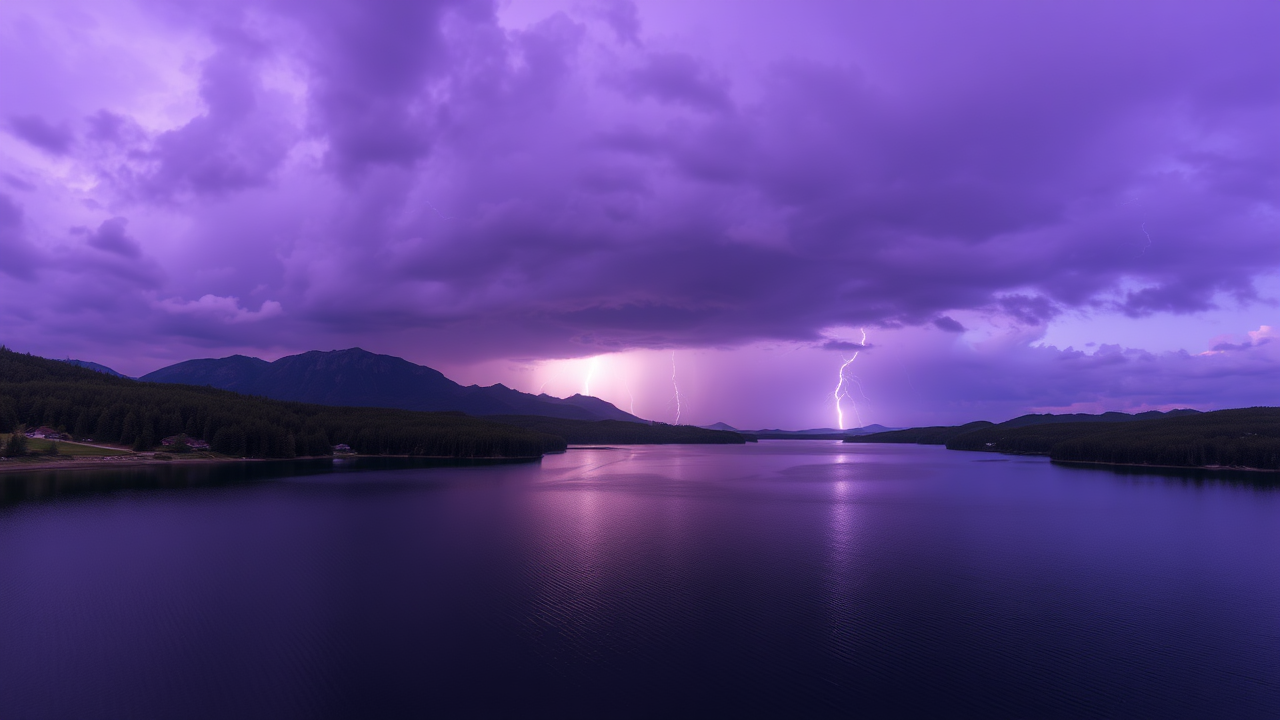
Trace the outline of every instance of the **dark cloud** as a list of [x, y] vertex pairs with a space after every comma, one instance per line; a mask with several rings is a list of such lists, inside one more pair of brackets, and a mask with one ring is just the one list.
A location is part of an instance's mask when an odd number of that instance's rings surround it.
[[128, 258], [137, 258], [141, 256], [141, 250], [137, 242], [128, 236], [125, 229], [128, 221], [123, 217], [116, 217], [104, 221], [95, 232], [88, 235], [87, 244], [92, 247]]
[[34, 278], [36, 268], [39, 264], [39, 256], [35, 249], [28, 243], [24, 233], [24, 210], [6, 194], [0, 192], [0, 259], [0, 271], [14, 278], [22, 280], [30, 280]]
[[646, 58], [641, 66], [627, 73], [620, 82], [621, 88], [639, 97], [652, 98], [661, 102], [686, 105], [700, 110], [711, 111], [722, 111], [732, 107], [726, 79], [715, 74], [699, 59], [686, 53], [654, 53]]
[[284, 13], [306, 30], [308, 41], [302, 51], [313, 81], [310, 96], [316, 131], [327, 139], [330, 164], [340, 176], [350, 179], [380, 165], [409, 166], [425, 156], [429, 150], [439, 108], [432, 100], [432, 83], [444, 73], [448, 62], [442, 20], [448, 14], [466, 21], [491, 21], [491, 3], [460, 0], [453, 2], [396, 1], [377, 5], [332, 1], [290, 4]]
[[868, 349], [873, 346], [866, 344], [845, 341], [833, 340], [829, 340], [821, 344], [821, 349], [826, 350], [853, 351], [860, 351]]
[[0, 177], [12, 188], [23, 191], [32, 191], [36, 189], [35, 185], [17, 176], [7, 173], [0, 173]]
[[[177, 129], [159, 134], [148, 154], [155, 167], [140, 183], [144, 193], [156, 198], [167, 198], [186, 192], [202, 195], [220, 195], [265, 184], [285, 156], [291, 143], [281, 119], [274, 116], [269, 105], [265, 103], [256, 65], [240, 47], [222, 49], [204, 63], [200, 85], [200, 95], [206, 106], [206, 112]], [[99, 114], [94, 131], [108, 133], [107, 138], [117, 135], [121, 126], [118, 118]]]
[[87, 136], [90, 140], [101, 142], [116, 143], [121, 141], [130, 125], [129, 120], [124, 116], [102, 109], [85, 119], [89, 129]]
[[[1019, 322], [1026, 325], [1043, 325], [1061, 313], [1061, 309], [1048, 298], [1041, 296], [1030, 296], [1018, 294], [1001, 297], [997, 300], [997, 306], [1005, 313]], [[943, 327], [938, 321], [934, 321], [939, 327]]]
[[620, 42], [636, 45], [640, 44], [641, 21], [635, 3], [630, 0], [598, 0], [592, 8], [592, 12], [602, 19], [609, 25]]
[[63, 155], [69, 152], [74, 142], [74, 135], [67, 126], [54, 124], [37, 115], [11, 115], [6, 124], [10, 133], [30, 144], [54, 155]]
[[[576, 5], [509, 28], [493, 2], [282, 1], [143, 6], [208, 49], [191, 61], [196, 83], [174, 97], [199, 96], [199, 108], [167, 125], [128, 88], [58, 87], [8, 130], [100, 181], [92, 191], [67, 189], [63, 208], [43, 192], [3, 230], [6, 251], [27, 259], [2, 271], [32, 277], [36, 263], [29, 227], [66, 227], [71, 212], [128, 216], [149, 232], [134, 240], [114, 218], [96, 228], [76, 266], [150, 294], [130, 309], [164, 316], [136, 332], [161, 334], [196, 317], [181, 307], [208, 297], [254, 309], [271, 300], [289, 312], [223, 326], [200, 342], [248, 341], [306, 349], [320, 342], [372, 345], [391, 336], [461, 361], [499, 357], [565, 357], [607, 349], [730, 346], [775, 339], [823, 346], [834, 327], [935, 327], [953, 342], [980, 315], [1031, 334], [1076, 311], [1144, 317], [1260, 302], [1257, 279], [1280, 268], [1276, 200], [1280, 195], [1280, 52], [1267, 31], [1280, 20], [1267, 6], [1182, 7], [1157, 24], [1144, 9], [1092, 6], [958, 7], [927, 14], [859, 6], [718, 5], [714, 22], [671, 23], [686, 10], [648, 8], [621, 1]], [[1081, 360], [1065, 350], [1053, 362], [1119, 374], [1148, 360], [1108, 348]], [[162, 256], [166, 265], [129, 280], [126, 260]], [[80, 142], [58, 117], [85, 118]], [[142, 252], [161, 238], [180, 252]], [[1019, 353], [989, 363], [1033, 362]], [[58, 97], [77, 109], [55, 114]]]
[[[1280, 107], [1272, 95], [1248, 93], [1227, 79], [1237, 67], [1258, 75], [1256, 53], [1182, 48], [1177, 34], [1139, 33], [1140, 18], [1124, 18], [1159, 63], [1115, 66], [1131, 54], [1129, 33], [1109, 29], [1083, 60], [1065, 38], [1032, 49], [962, 13], [952, 19], [964, 32], [922, 28], [954, 64], [926, 62], [896, 46], [878, 46], [867, 69], [853, 61], [805, 58], [802, 48], [763, 66], [749, 99], [730, 112], [729, 77], [710, 70], [723, 64], [693, 48], [637, 52], [613, 76], [636, 110], [600, 110], [591, 98], [596, 74], [578, 51], [585, 28], [559, 13], [519, 30], [500, 31], [490, 9], [466, 5], [320, 6], [280, 10], [307, 33], [298, 55], [309, 73], [309, 130], [326, 140], [329, 165], [349, 186], [333, 195], [322, 243], [296, 250], [295, 260], [318, 252], [343, 263], [342, 282], [307, 281], [317, 323], [334, 304], [386, 318], [383, 298], [396, 298], [398, 324], [441, 332], [440, 322], [461, 322], [487, 336], [546, 334], [520, 353], [581, 347], [585, 339], [604, 347], [731, 343], [766, 338], [819, 341], [823, 328], [844, 324], [936, 324], [955, 309], [994, 309], [1025, 326], [1043, 327], [1067, 308], [1113, 305], [1127, 314], [1196, 312], [1213, 306], [1217, 294], [1246, 295], [1258, 270], [1280, 264], [1268, 213], [1247, 210], [1274, 206], [1272, 169], [1280, 156], [1265, 129]], [[275, 162], [230, 161], [224, 146], [251, 147], [267, 136], [230, 120], [256, 113], [255, 63], [217, 56], [207, 64], [201, 91], [221, 134], [191, 133], [190, 143], [158, 143], [176, 171], [157, 175], [196, 188], [252, 187], [270, 175]], [[508, 344], [480, 339], [457, 345], [479, 353], [499, 352]], [[1063, 20], [1064, 38], [1093, 37], [1089, 24]], [[1151, 171], [1168, 157], [1179, 157], [1181, 175]], [[1234, 147], [1213, 141], [1225, 122], [1238, 142]], [[1219, 97], [1189, 111], [1186, 93]], [[430, 304], [410, 301], [425, 283], [433, 287]], [[1013, 70], [1010, 56], [1035, 72]]]
[[934, 326], [944, 331], [958, 333], [965, 332], [966, 328], [962, 324], [950, 317], [945, 315], [936, 318], [932, 321]]
[[1247, 339], [1238, 343], [1223, 342], [1215, 344], [1211, 347], [1211, 351], [1216, 353], [1245, 351], [1251, 348], [1263, 346], [1270, 343], [1274, 338], [1265, 336], [1254, 340]]

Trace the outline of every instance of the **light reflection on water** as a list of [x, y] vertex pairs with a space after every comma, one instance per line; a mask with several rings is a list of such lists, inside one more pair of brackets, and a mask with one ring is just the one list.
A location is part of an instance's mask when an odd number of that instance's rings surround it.
[[851, 446], [819, 441], [768, 441], [746, 446], [623, 447], [574, 450], [531, 464], [459, 467], [394, 464], [263, 464], [167, 476], [38, 477], [39, 493], [12, 495], [0, 518], [0, 717], [414, 717], [432, 714], [596, 716], [702, 715], [1028, 717], [1052, 716], [1263, 717], [1280, 715], [1280, 575], [1268, 550], [1280, 546], [1280, 492], [1233, 477], [1117, 474], [912, 446]]

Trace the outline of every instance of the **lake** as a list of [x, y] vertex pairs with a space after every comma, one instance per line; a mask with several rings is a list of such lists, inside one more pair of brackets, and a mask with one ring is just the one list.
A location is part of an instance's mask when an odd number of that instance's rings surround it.
[[423, 467], [346, 460], [130, 471], [130, 490], [104, 491], [127, 471], [81, 471], [36, 477], [28, 501], [7, 477], [9, 504], [0, 508], [0, 718], [221, 718], [493, 716], [616, 717], [692, 716], [1025, 717], [1280, 717], [1280, 493], [1269, 475], [1149, 474], [1056, 466], [1043, 459], [954, 452], [935, 447], [843, 444], [824, 441], [764, 441], [746, 446], [646, 446], [574, 450], [529, 464]]

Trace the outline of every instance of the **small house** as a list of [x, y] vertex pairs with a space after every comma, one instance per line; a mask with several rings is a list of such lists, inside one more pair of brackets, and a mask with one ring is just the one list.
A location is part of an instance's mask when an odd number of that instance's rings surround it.
[[69, 440], [70, 436], [65, 433], [61, 433], [55, 429], [46, 426], [42, 426], [34, 429], [28, 430], [25, 434], [28, 438], [37, 439], [60, 440]]

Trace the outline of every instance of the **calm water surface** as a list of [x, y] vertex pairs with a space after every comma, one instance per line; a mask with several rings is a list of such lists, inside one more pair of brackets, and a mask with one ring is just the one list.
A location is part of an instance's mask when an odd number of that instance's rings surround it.
[[1259, 484], [1064, 468], [1046, 462], [911, 446], [850, 446], [818, 441], [768, 441], [746, 446], [685, 446], [574, 450], [536, 464], [392, 470], [288, 465], [189, 471], [230, 484], [66, 495], [0, 506], [0, 718], [571, 716], [1279, 717], [1280, 702], [1280, 491]]

